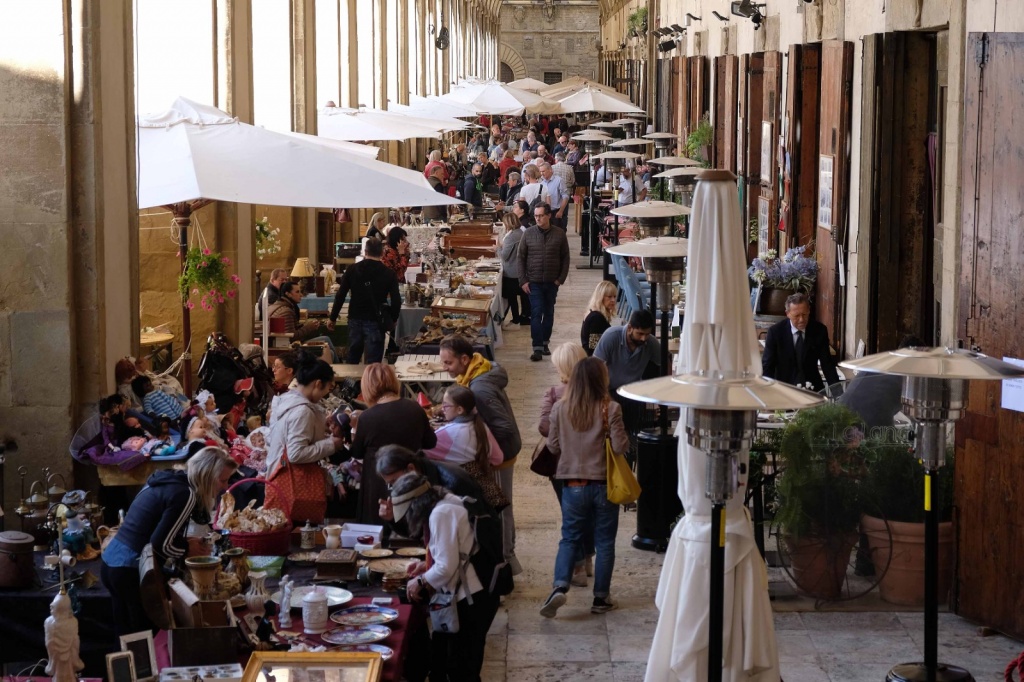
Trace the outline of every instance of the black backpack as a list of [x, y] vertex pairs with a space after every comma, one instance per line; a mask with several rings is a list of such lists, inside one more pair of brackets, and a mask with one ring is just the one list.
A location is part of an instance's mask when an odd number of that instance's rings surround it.
[[496, 596], [503, 596], [512, 592], [514, 584], [511, 568], [504, 556], [502, 524], [499, 515], [484, 502], [480, 502], [471, 498], [463, 498], [463, 504], [467, 511], [470, 524], [474, 532], [474, 545], [469, 561], [474, 568], [483, 587], [487, 592]]

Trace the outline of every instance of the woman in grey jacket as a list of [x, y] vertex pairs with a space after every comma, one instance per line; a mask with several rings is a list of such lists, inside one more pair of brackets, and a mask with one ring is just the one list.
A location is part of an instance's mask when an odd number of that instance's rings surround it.
[[615, 608], [609, 594], [615, 555], [615, 541], [618, 524], [618, 507], [607, 499], [607, 471], [605, 461], [605, 438], [609, 436], [614, 452], [623, 452], [629, 444], [619, 405], [610, 399], [608, 371], [604, 362], [595, 356], [579, 361], [573, 369], [563, 397], [552, 407], [547, 445], [551, 452], [560, 456], [555, 478], [562, 481], [562, 533], [555, 564], [554, 589], [540, 610], [542, 616], [552, 618], [566, 601], [576, 558], [582, 554], [583, 535], [589, 523], [593, 529], [595, 550], [593, 602], [591, 612], [597, 614], [604, 613]]
[[507, 213], [501, 218], [506, 230], [504, 235], [500, 250], [500, 255], [502, 266], [502, 297], [506, 300], [508, 307], [507, 313], [511, 313], [511, 325], [530, 325], [530, 308], [529, 297], [519, 286], [518, 248], [523, 236], [523, 231], [520, 227], [520, 222], [518, 217], [512, 213]]

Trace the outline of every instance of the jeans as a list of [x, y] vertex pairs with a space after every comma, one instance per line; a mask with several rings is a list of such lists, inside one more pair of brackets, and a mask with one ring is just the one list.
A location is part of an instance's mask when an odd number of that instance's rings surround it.
[[366, 364], [377, 363], [381, 361], [384, 354], [384, 335], [378, 322], [370, 320], [357, 320], [349, 319], [348, 325], [349, 333], [349, 346], [346, 358], [347, 364], [360, 364], [365, 345]]
[[102, 562], [100, 579], [110, 594], [113, 607], [113, 627], [115, 634], [121, 635], [156, 629], [142, 606], [139, 584], [140, 576], [138, 568], [132, 567], [112, 567]]
[[534, 350], [541, 350], [549, 343], [552, 332], [553, 324], [554, 308], [559, 287], [553, 282], [530, 282], [531, 326], [532, 346]]
[[[580, 563], [588, 557], [592, 557], [595, 555], [594, 540], [593, 519], [588, 516], [583, 531], [583, 535], [581, 547], [581, 552], [576, 558], [576, 564]], [[550, 480], [558, 501], [559, 507], [561, 510], [562, 498], [562, 493], [565, 487], [565, 481], [562, 479], [551, 478]]]
[[556, 559], [553, 587], [568, 590], [577, 558], [582, 555], [583, 534], [588, 520], [593, 522], [596, 556], [594, 564], [594, 584], [593, 593], [596, 598], [605, 598], [609, 596], [611, 579], [615, 558], [615, 545], [619, 516], [619, 507], [607, 500], [607, 485], [603, 482], [591, 482], [584, 486], [564, 486], [562, 493], [562, 534]]
[[334, 364], [338, 362], [338, 355], [332, 339], [327, 336], [319, 336], [303, 342], [308, 344], [319, 343], [323, 343], [327, 345], [330, 350], [331, 356], [331, 363]]

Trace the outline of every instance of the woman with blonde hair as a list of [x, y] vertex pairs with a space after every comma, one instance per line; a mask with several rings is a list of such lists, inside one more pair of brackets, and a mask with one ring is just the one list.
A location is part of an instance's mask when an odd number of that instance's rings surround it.
[[364, 238], [376, 238], [384, 242], [386, 239], [384, 228], [386, 227], [388, 211], [378, 211], [373, 214], [368, 222], [368, 226]]
[[387, 485], [376, 472], [376, 453], [384, 445], [400, 445], [414, 451], [432, 448], [437, 444], [437, 438], [425, 412], [415, 401], [401, 397], [401, 385], [393, 367], [380, 363], [373, 363], [366, 366], [362, 375], [361, 388], [363, 400], [370, 407], [351, 420], [353, 432], [351, 454], [354, 459], [362, 461], [362, 476], [360, 486], [359, 523], [380, 524], [379, 509], [381, 501], [387, 499]]
[[612, 318], [616, 311], [617, 289], [615, 285], [607, 281], [601, 281], [595, 289], [587, 305], [588, 313], [582, 325], [581, 332], [581, 343], [588, 356], [593, 355], [598, 342], [603, 334], [611, 325]]
[[146, 545], [151, 543], [158, 566], [162, 566], [167, 559], [178, 560], [201, 553], [201, 540], [185, 538], [190, 518], [198, 512], [207, 517], [212, 511], [217, 497], [226, 487], [238, 466], [227, 452], [219, 448], [205, 447], [195, 454], [182, 469], [157, 471], [148, 480], [145, 487], [136, 495], [117, 533], [104, 550], [102, 556], [101, 579], [112, 597], [115, 633], [121, 635], [153, 628], [143, 606], [139, 586], [139, 556]]
[[556, 559], [553, 589], [540, 611], [542, 616], [552, 618], [566, 601], [575, 563], [583, 551], [584, 534], [588, 525], [592, 523], [596, 553], [594, 569], [595, 579], [591, 612], [597, 614], [604, 613], [615, 608], [609, 596], [615, 553], [615, 539], [619, 520], [618, 506], [608, 500], [605, 437], [610, 438], [614, 452], [624, 452], [629, 444], [620, 406], [610, 398], [608, 369], [600, 358], [589, 357], [578, 362], [573, 369], [563, 397], [552, 407], [547, 446], [559, 459], [555, 477], [563, 482], [562, 499], [562, 535]]

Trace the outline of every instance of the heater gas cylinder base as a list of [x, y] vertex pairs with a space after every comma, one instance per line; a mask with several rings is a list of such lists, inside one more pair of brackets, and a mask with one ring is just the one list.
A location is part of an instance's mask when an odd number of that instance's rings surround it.
[[632, 537], [631, 544], [633, 548], [645, 551], [650, 551], [658, 553], [663, 553], [667, 550], [669, 539], [664, 537], [659, 539], [642, 537], [636, 534]]
[[[927, 668], [923, 662], [897, 664], [886, 676], [886, 682], [927, 682], [929, 678]], [[965, 669], [956, 666], [939, 663], [936, 672], [935, 682], [975, 682], [975, 678]]]

